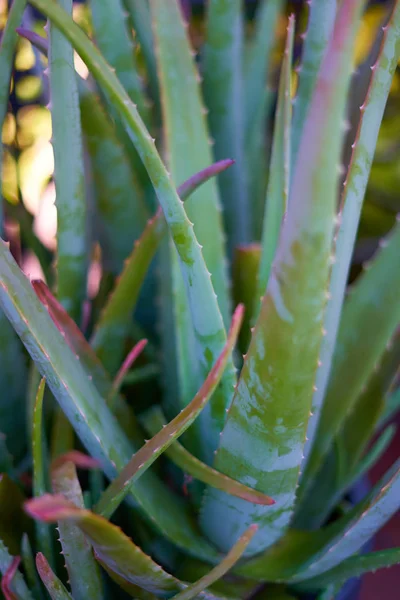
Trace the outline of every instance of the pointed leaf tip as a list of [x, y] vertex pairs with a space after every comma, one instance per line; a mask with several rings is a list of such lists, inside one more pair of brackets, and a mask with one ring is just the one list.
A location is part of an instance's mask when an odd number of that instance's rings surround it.
[[11, 587], [15, 575], [21, 560], [19, 556], [15, 556], [10, 565], [4, 575], [1, 581], [1, 590], [6, 600], [18, 600], [17, 596], [12, 592]]
[[51, 471], [54, 471], [58, 469], [68, 462], [72, 462], [76, 467], [83, 469], [92, 469], [101, 468], [100, 462], [92, 457], [81, 452], [76, 450], [72, 450], [63, 454], [52, 461], [51, 466]]

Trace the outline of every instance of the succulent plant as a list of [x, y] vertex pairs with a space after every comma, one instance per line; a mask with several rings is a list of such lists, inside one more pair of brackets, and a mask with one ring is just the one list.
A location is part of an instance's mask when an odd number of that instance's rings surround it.
[[[313, 0], [308, 3], [308, 25], [299, 66], [294, 58], [295, 22], [282, 0], [261, 0], [254, 20], [245, 32], [241, 0], [208, 0], [203, 44], [193, 50], [194, 35], [183, 20], [179, 0], [91, 0], [80, 24], [72, 20], [72, 0], [13, 0], [4, 31], [0, 52], [0, 121], [5, 118], [17, 40], [28, 39], [35, 51], [44, 88], [49, 88], [57, 215], [57, 246], [53, 257], [37, 238], [24, 205], [3, 204], [7, 222], [17, 220], [24, 245], [38, 257], [48, 282], [32, 281], [21, 271], [13, 244], [0, 240], [0, 432], [0, 567], [5, 600], [136, 598], [302, 598], [305, 593], [333, 599], [348, 579], [400, 562], [400, 547], [369, 553], [364, 546], [400, 506], [400, 468], [399, 461], [356, 503], [351, 492], [384, 452], [393, 436], [393, 426], [387, 424], [399, 405], [400, 323], [400, 223], [391, 215], [392, 226], [366, 268], [350, 277], [353, 252], [381, 122], [400, 56], [400, 1], [387, 9], [369, 53], [354, 75], [354, 50], [365, 5], [364, 0]], [[287, 24], [276, 95], [273, 91], [278, 24]], [[102, 273], [99, 289], [90, 296], [87, 278], [95, 249]], [[44, 15], [49, 25], [40, 36], [30, 8]], [[87, 79], [74, 71], [74, 51], [88, 67]], [[354, 107], [353, 81], [364, 98], [358, 111]], [[347, 115], [352, 113], [353, 136], [347, 133]]]

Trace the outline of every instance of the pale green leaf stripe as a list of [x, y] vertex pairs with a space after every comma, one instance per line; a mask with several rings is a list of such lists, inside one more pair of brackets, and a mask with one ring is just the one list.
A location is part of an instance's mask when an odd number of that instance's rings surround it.
[[[18, 38], [16, 29], [20, 24], [27, 0], [14, 0], [7, 18], [5, 27], [2, 33], [0, 51], [0, 131], [2, 130], [3, 124], [7, 111], [14, 54]], [[3, 214], [1, 186], [2, 174], [2, 169], [0, 168], [0, 235], [3, 235]], [[3, 145], [0, 139], [0, 167], [3, 162]]]
[[[205, 117], [199, 89], [198, 74], [196, 70], [180, 12], [180, 8], [176, 0], [166, 3], [162, 0], [151, 0], [152, 13], [164, 117], [166, 153], [173, 180], [177, 184], [204, 168], [212, 162]], [[225, 324], [229, 321], [230, 309], [221, 214], [216, 180], [212, 179], [199, 188], [184, 204], [188, 217], [194, 224], [195, 235], [201, 245], [207, 268], [210, 272], [217, 299]], [[215, 358], [213, 354], [208, 355], [209, 340], [205, 338], [196, 343], [188, 301], [177, 256], [173, 251], [171, 258], [176, 349], [178, 357], [177, 369], [180, 394], [179, 402], [181, 407], [188, 403], [201, 385]], [[212, 399], [187, 435], [190, 447], [207, 462], [211, 463], [225, 418], [225, 410], [230, 403], [235, 377], [234, 369], [228, 369]], [[203, 311], [204, 307], [197, 305], [196, 310]], [[200, 448], [193, 442], [199, 440]]]
[[[4, 311], [41, 372], [45, 376], [49, 387], [90, 454], [99, 460], [106, 475], [111, 479], [122, 469], [132, 456], [133, 448], [80, 363], [79, 358], [74, 355], [53, 323], [45, 308], [40, 302], [26, 278], [18, 268], [5, 243], [0, 242], [0, 306]], [[147, 471], [132, 488], [130, 500], [159, 531], [179, 547], [183, 548], [191, 555], [206, 558], [216, 556], [216, 552], [198, 533], [194, 526], [185, 503], [157, 478], [154, 473]], [[159, 501], [163, 497], [162, 511]]]
[[[396, 3], [390, 22], [386, 28], [378, 60], [375, 64], [369, 89], [361, 111], [361, 117], [342, 200], [341, 222], [337, 236], [335, 262], [332, 269], [330, 285], [330, 299], [327, 306], [324, 328], [327, 332], [322, 344], [320, 357], [321, 365], [318, 371], [312, 411], [314, 415], [309, 424], [305, 454], [307, 460], [316, 433], [330, 372], [344, 298], [352, 254], [357, 232], [364, 197], [383, 114], [393, 77], [400, 55], [400, 4]], [[308, 483], [304, 479], [303, 486]]]
[[244, 87], [246, 91], [245, 102], [245, 132], [246, 140], [260, 125], [265, 123], [266, 111], [260, 110], [263, 102], [264, 92], [269, 80], [269, 72], [272, 65], [271, 57], [279, 18], [283, 8], [283, 0], [262, 0], [259, 4], [254, 20], [255, 31], [246, 48], [244, 63]]
[[317, 432], [304, 475], [301, 499], [316, 475], [328, 451], [334, 437], [341, 428], [346, 418], [352, 411], [359, 396], [372, 374], [375, 367], [393, 336], [400, 322], [400, 271], [399, 267], [400, 245], [400, 223], [397, 224], [369, 267], [354, 285], [345, 304], [340, 324], [337, 343], [333, 362], [330, 382], [327, 391]]
[[[72, 522], [59, 521], [58, 529], [70, 585], [74, 600], [102, 600], [102, 585], [99, 568], [94, 558], [91, 547], [78, 527]], [[67, 462], [52, 471], [52, 486], [54, 493], [60, 494], [80, 508], [84, 508], [82, 492], [76, 472], [75, 465], [71, 462]]]
[[[399, 460], [375, 487], [367, 499], [359, 504], [347, 515], [343, 519], [346, 524], [343, 530], [338, 532], [335, 540], [326, 547], [319, 557], [307, 568], [292, 578], [292, 581], [304, 581], [335, 567], [347, 558], [359, 551], [374, 535], [397, 511], [400, 505], [400, 477]], [[333, 525], [333, 529], [340, 526], [340, 521]], [[356, 518], [351, 518], [353, 514]]]
[[[88, 264], [87, 211], [85, 196], [84, 170], [80, 112], [72, 46], [55, 26], [50, 25], [49, 63], [52, 125], [52, 142], [54, 154], [54, 175], [56, 191], [57, 225], [57, 293], [61, 302], [75, 320], [79, 320], [83, 302], [86, 296], [86, 284]], [[60, 5], [68, 14], [72, 14], [72, 0], [58, 0]]]
[[294, 102], [292, 129], [291, 164], [293, 169], [297, 158], [303, 129], [310, 108], [319, 70], [330, 38], [333, 31], [337, 7], [337, 0], [312, 0], [308, 1], [309, 9], [309, 22], [303, 45], [301, 64], [298, 70], [299, 76], [298, 90]]
[[271, 507], [258, 507], [214, 490], [207, 489], [201, 517], [201, 526], [206, 535], [221, 549], [229, 548], [235, 537], [253, 523], [259, 524], [259, 529], [246, 554], [254, 554], [273, 544], [287, 528], [292, 514], [311, 404], [320, 346], [323, 334], [322, 325], [330, 267], [330, 255], [336, 204], [338, 179], [337, 166], [340, 158], [342, 135], [339, 125], [343, 117], [350, 79], [353, 46], [364, 2], [360, 0], [348, 0], [342, 3], [331, 42], [320, 72], [311, 108], [304, 129], [299, 156], [290, 193], [292, 200], [283, 228], [268, 287], [222, 436], [214, 467], [227, 475], [270, 495], [277, 503]]
[[[14, 576], [11, 588], [17, 596], [18, 600], [33, 600], [33, 597], [30, 592], [21, 573], [17, 571]], [[7, 549], [2, 540], [0, 540], [0, 573], [4, 576], [11, 565], [13, 558], [9, 553]]]
[[186, 589], [175, 596], [175, 600], [191, 600], [198, 597], [198, 595], [211, 585], [223, 577], [235, 564], [242, 556], [249, 543], [256, 532], [257, 528], [256, 526], [250, 526], [248, 530], [242, 535], [223, 560], [203, 577], [196, 582], [190, 585], [188, 585]]
[[71, 596], [63, 584], [55, 574], [49, 565], [45, 556], [39, 552], [36, 556], [36, 566], [41, 579], [49, 595], [52, 600], [73, 600]]
[[[84, 33], [57, 5], [47, 0], [32, 0], [33, 5], [47, 15], [71, 42], [79, 53], [125, 121], [133, 141], [147, 169], [162, 207], [174, 241], [178, 251], [189, 299], [195, 333], [196, 343], [203, 347], [207, 340], [206, 353], [210, 365], [221, 352], [226, 339], [226, 333], [209, 273], [205, 264], [200, 247], [195, 236], [192, 225], [187, 217], [182, 203], [162, 162], [151, 137], [144, 126], [137, 111], [113, 72], [97, 50]], [[227, 369], [233, 370], [233, 362]], [[204, 312], [204, 306], [208, 307], [207, 313]]]
[[146, 73], [153, 100], [154, 100], [158, 106], [159, 101], [159, 96], [156, 59], [155, 54], [151, 18], [150, 10], [148, 0], [139, 2], [136, 0], [124, 0], [128, 12], [134, 29], [139, 42], [146, 66]]
[[324, 586], [334, 584], [338, 582], [342, 583], [346, 582], [349, 578], [356, 577], [360, 577], [366, 573], [370, 572], [374, 572], [380, 569], [389, 567], [400, 563], [400, 548], [393, 548], [350, 557], [334, 568], [316, 577], [306, 581], [303, 585], [298, 588], [307, 590], [318, 589]]
[[220, 176], [220, 188], [224, 211], [224, 221], [228, 236], [229, 253], [232, 254], [237, 244], [250, 242], [250, 214], [247, 195], [244, 153], [244, 95], [242, 58], [243, 54], [242, 0], [209, 0], [208, 5], [206, 23], [206, 35], [203, 59], [203, 87], [206, 105], [209, 111], [208, 118], [211, 134], [215, 143], [214, 151], [216, 160], [231, 158], [237, 162], [230, 171]]
[[128, 29], [122, 0], [115, 0], [111, 3], [103, 0], [90, 0], [91, 14], [95, 40], [100, 50], [107, 61], [115, 70], [117, 76], [131, 99], [137, 106], [138, 111], [143, 121], [148, 125], [150, 116], [148, 103], [144, 93], [143, 84], [138, 72], [132, 39]]
[[262, 242], [262, 248], [257, 285], [257, 291], [255, 299], [255, 316], [258, 316], [260, 302], [266, 290], [272, 265], [279, 239], [283, 218], [286, 211], [289, 191], [290, 167], [290, 136], [291, 114], [291, 73], [295, 22], [293, 15], [289, 20], [286, 44], [280, 78], [277, 106], [274, 125], [274, 131], [269, 172], [269, 178], [265, 203]]

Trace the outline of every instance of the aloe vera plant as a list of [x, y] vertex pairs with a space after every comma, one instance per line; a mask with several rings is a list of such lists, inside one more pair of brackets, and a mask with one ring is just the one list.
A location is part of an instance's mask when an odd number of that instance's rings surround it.
[[[13, 208], [4, 182], [0, 247], [0, 567], [5, 600], [140, 598], [270, 598], [335, 597], [350, 578], [400, 562], [400, 548], [365, 553], [365, 545], [399, 508], [400, 462], [396, 462], [359, 502], [352, 502], [352, 490], [381, 456], [394, 434], [390, 418], [398, 407], [400, 352], [400, 225], [393, 208], [385, 212], [389, 226], [366, 268], [354, 271], [352, 260], [368, 203], [364, 202], [382, 121], [400, 58], [400, 0], [386, 11], [362, 66], [356, 55], [365, 8], [365, 0], [311, 0], [304, 15], [308, 19], [300, 60], [294, 54], [301, 28], [281, 0], [262, 0], [250, 24], [239, 0], [208, 0], [200, 35], [195, 22], [185, 23], [180, 0], [90, 0], [84, 11], [74, 12], [72, 0], [14, 0], [8, 13], [0, 51], [0, 119], [5, 121], [21, 39], [39, 56], [41, 85], [49, 93], [57, 216], [57, 245], [52, 264], [21, 203]], [[359, 111], [349, 159], [342, 165], [347, 140], [346, 118], [350, 110], [354, 120], [351, 89], [357, 66], [367, 92]], [[24, 251], [37, 255], [50, 278], [31, 282], [22, 268], [17, 236], [8, 225], [18, 219]], [[20, 147], [4, 141], [5, 165], [12, 150], [18, 165]], [[32, 7], [44, 16], [49, 26], [32, 22]], [[97, 287], [92, 285], [93, 269], [100, 273]], [[155, 326], [142, 316], [146, 305]]]

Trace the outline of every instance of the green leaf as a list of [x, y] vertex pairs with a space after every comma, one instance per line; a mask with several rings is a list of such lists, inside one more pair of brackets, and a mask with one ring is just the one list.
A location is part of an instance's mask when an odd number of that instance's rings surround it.
[[[342, 195], [339, 217], [341, 222], [337, 234], [335, 261], [332, 269], [329, 294], [330, 298], [327, 307], [324, 327], [326, 335], [321, 348], [320, 358], [321, 366], [318, 371], [312, 411], [315, 417], [310, 420], [307, 436], [309, 441], [305, 450], [307, 461], [317, 429], [332, 366], [332, 360], [338, 333], [350, 265], [366, 188], [384, 110], [394, 74], [400, 55], [400, 6], [396, 3], [389, 23], [384, 34], [377, 61], [373, 67], [373, 71], [367, 95], [361, 108], [361, 115], [345, 186]], [[306, 469], [299, 492], [300, 497], [303, 495], [309, 474]]]
[[42, 588], [35, 564], [35, 561], [31, 545], [27, 534], [24, 534], [21, 545], [21, 552], [22, 564], [27, 582], [28, 586], [36, 600], [44, 600], [44, 596]]
[[251, 328], [253, 319], [254, 299], [256, 297], [257, 279], [261, 253], [261, 245], [253, 243], [245, 246], [240, 246], [236, 248], [232, 267], [233, 277], [233, 297], [236, 304], [243, 303], [245, 307], [245, 315], [239, 338], [239, 348], [242, 353], [246, 353], [251, 337]]
[[171, 575], [166, 572], [129, 539], [118, 527], [112, 524], [102, 517], [91, 512], [77, 507], [60, 496], [47, 495], [41, 498], [28, 501], [25, 506], [27, 511], [35, 518], [50, 522], [65, 520], [75, 523], [83, 532], [93, 547], [96, 558], [113, 579], [115, 575], [117, 583], [122, 579], [129, 584], [133, 584], [161, 597], [168, 597], [172, 594], [184, 589], [185, 585]]
[[[26, 585], [25, 581], [21, 573], [17, 570], [13, 576], [12, 581], [10, 585], [12, 592], [15, 594], [16, 600], [34, 600], [29, 590]], [[15, 558], [10, 555], [2, 540], [0, 540], [0, 571], [3, 576], [3, 580], [9, 570]]]
[[199, 415], [219, 384], [236, 342], [243, 316], [243, 307], [239, 305], [235, 312], [224, 350], [211, 370], [203, 384], [191, 402], [170, 422], [142, 446], [105, 491], [96, 507], [95, 511], [109, 518], [117, 508], [128, 492], [131, 484], [139, 478], [163, 452], [169, 446], [192, 425], [194, 421]]
[[206, 35], [203, 58], [203, 86], [205, 101], [208, 111], [208, 118], [211, 134], [215, 142], [214, 153], [217, 160], [230, 156], [237, 163], [231, 170], [220, 177], [220, 190], [223, 203], [225, 224], [228, 236], [229, 255], [232, 255], [235, 245], [250, 242], [250, 221], [247, 194], [244, 153], [243, 68], [242, 60], [243, 40], [242, 5], [240, 0], [210, 0], [207, 5], [206, 28]]
[[257, 530], [257, 526], [250, 526], [248, 530], [242, 535], [223, 560], [213, 569], [203, 577], [196, 582], [188, 586], [185, 590], [173, 597], [177, 600], [191, 600], [196, 597], [208, 587], [224, 576], [242, 556], [246, 548]]
[[28, 522], [23, 512], [22, 507], [25, 498], [17, 484], [9, 478], [6, 474], [2, 473], [0, 476], [0, 538], [4, 543], [12, 554], [17, 554], [19, 551], [21, 540], [24, 531], [28, 529]]
[[320, 73], [308, 118], [306, 122], [290, 194], [288, 215], [283, 225], [281, 237], [268, 286], [221, 439], [214, 466], [218, 470], [235, 479], [270, 495], [276, 502], [273, 507], [257, 507], [214, 490], [207, 490], [201, 517], [201, 529], [218, 547], [226, 549], [232, 542], [233, 537], [255, 522], [260, 528], [245, 554], [257, 553], [275, 542], [287, 528], [292, 515], [312, 398], [320, 346], [323, 335], [322, 324], [330, 267], [330, 255], [337, 195], [338, 176], [336, 166], [339, 161], [342, 137], [340, 125], [344, 112], [351, 71], [351, 56], [363, 4], [363, 0], [348, 0], [341, 4], [333, 35]]
[[300, 498], [303, 500], [305, 491], [315, 477], [335, 437], [356, 405], [357, 400], [373, 373], [374, 369], [381, 359], [400, 321], [400, 307], [398, 300], [400, 289], [400, 274], [397, 263], [400, 250], [400, 222], [392, 231], [368, 269], [359, 278], [353, 286], [345, 304], [338, 333], [338, 339], [332, 366], [331, 376], [317, 432], [304, 475], [304, 484]]
[[[146, 167], [161, 205], [179, 255], [192, 315], [196, 346], [204, 349], [204, 341], [206, 341], [203, 364], [212, 365], [221, 351], [226, 341], [226, 333], [211, 280], [192, 226], [187, 216], [177, 193], [155, 147], [153, 140], [147, 131], [134, 106], [110, 67], [79, 27], [75, 25], [65, 12], [56, 5], [45, 0], [32, 0], [32, 4], [47, 15], [71, 42], [98, 81], [113, 104], [118, 110]], [[234, 378], [234, 369], [232, 361], [228, 368], [232, 381]], [[224, 419], [221, 413], [212, 417], [218, 422]], [[206, 304], [208, 308], [206, 317], [203, 308]]]
[[378, 422], [378, 430], [386, 423], [390, 422], [397, 413], [400, 407], [400, 387], [390, 393], [385, 401], [385, 405], [381, 417]]
[[320, 67], [334, 28], [337, 6], [337, 0], [317, 0], [309, 2], [309, 17], [308, 30], [305, 36], [303, 46], [301, 64], [299, 70], [299, 78], [298, 89], [294, 103], [292, 130], [291, 164], [294, 169], [300, 146], [302, 134], [311, 105]]
[[[33, 495], [37, 497], [43, 495], [48, 491], [46, 478], [47, 464], [46, 464], [43, 419], [43, 399], [46, 382], [46, 379], [43, 377], [38, 387], [34, 409], [33, 419], [32, 444], [33, 474]], [[44, 552], [53, 565], [54, 563], [54, 551], [52, 535], [52, 531], [47, 524], [37, 523], [36, 528], [37, 544], [39, 549]]]
[[[82, 366], [78, 357], [72, 352], [55, 326], [25, 277], [16, 265], [5, 244], [0, 242], [0, 304], [33, 358], [39, 370], [44, 375], [51, 391], [70, 421], [80, 439], [91, 455], [101, 463], [102, 468], [109, 478], [114, 478], [117, 472], [122, 469], [131, 457], [134, 449]], [[169, 539], [179, 547], [183, 547], [191, 554], [202, 557], [217, 556], [210, 544], [200, 536], [194, 525], [190, 511], [183, 501], [154, 474], [148, 471], [133, 486], [129, 499], [145, 516], [155, 526]], [[160, 497], [164, 498], [162, 508], [159, 502]]]
[[[94, 559], [91, 548], [82, 532], [73, 522], [61, 521], [58, 524], [60, 539], [72, 593], [74, 600], [90, 600], [102, 600], [102, 587], [99, 569]], [[79, 508], [84, 508], [83, 498], [75, 467], [72, 462], [65, 462], [52, 469], [52, 487], [54, 492], [63, 496]]]
[[382, 568], [386, 568], [400, 563], [400, 548], [393, 548], [361, 555], [353, 556], [345, 560], [334, 568], [314, 578], [308, 580], [298, 589], [318, 589], [326, 585], [330, 585], [338, 583], [343, 583], [348, 579], [352, 577], [360, 577], [366, 573], [375, 571]]
[[72, 600], [72, 598], [62, 583], [52, 570], [48, 562], [43, 554], [39, 552], [36, 556], [36, 564], [40, 577], [48, 592], [52, 600]]
[[145, 123], [149, 123], [149, 107], [138, 71], [133, 44], [127, 25], [123, 4], [121, 0], [115, 0], [112, 5], [98, 0], [90, 0], [90, 4], [94, 37], [99, 48], [107, 62], [115, 69], [116, 74], [131, 99], [137, 106], [139, 114]]
[[283, 218], [286, 211], [289, 191], [290, 169], [290, 130], [292, 109], [291, 104], [291, 74], [295, 23], [294, 16], [290, 16], [288, 24], [286, 44], [282, 63], [272, 145], [267, 192], [265, 203], [262, 239], [262, 250], [257, 283], [257, 291], [255, 297], [255, 314], [258, 316], [260, 301], [266, 291], [272, 265], [278, 244]]
[[[27, 0], [14, 0], [9, 11], [4, 29], [2, 33], [0, 49], [0, 130], [2, 130], [4, 120], [7, 113], [9, 98], [10, 87], [14, 58], [18, 37], [16, 29], [20, 24]], [[3, 235], [3, 205], [0, 201], [0, 235]], [[3, 145], [0, 141], [0, 165], [3, 165]], [[0, 197], [1, 195], [1, 175], [0, 173]]]
[[[79, 320], [83, 302], [86, 297], [86, 284], [88, 265], [88, 251], [87, 210], [85, 196], [82, 137], [76, 77], [74, 67], [73, 48], [56, 27], [50, 24], [49, 66], [54, 161], [54, 173], [56, 192], [57, 224], [57, 282], [58, 298], [75, 320]], [[67, 13], [72, 14], [72, 0], [57, 0]]]
[[[177, 466], [190, 476], [195, 478], [204, 483], [233, 495], [258, 504], [264, 504], [268, 505], [273, 504], [273, 500], [267, 496], [224, 475], [199, 460], [189, 452], [176, 440], [171, 445], [164, 450], [164, 454]], [[152, 435], [156, 435], [162, 428], [166, 426], [166, 421], [160, 408], [156, 406], [146, 412], [142, 419], [145, 429]]]
[[[165, 140], [169, 168], [174, 182], [182, 181], [212, 162], [212, 154], [209, 143], [205, 113], [200, 95], [199, 78], [180, 13], [180, 7], [177, 1], [166, 3], [162, 0], [151, 0], [154, 34], [156, 43], [162, 103], [166, 133]], [[189, 220], [193, 222], [195, 235], [201, 246], [206, 265], [210, 273], [225, 326], [229, 323], [230, 307], [219, 196], [216, 181], [211, 179], [187, 200], [185, 207]], [[204, 338], [200, 344], [195, 341], [189, 303], [187, 298], [177, 255], [173, 252], [171, 258], [172, 270], [176, 352], [178, 356], [177, 366], [180, 395], [180, 406], [185, 406], [200, 386], [213, 363], [213, 357], [207, 361], [208, 340]], [[223, 382], [210, 403], [186, 437], [189, 443], [206, 462], [211, 462], [213, 452], [216, 448], [224, 411], [230, 401], [233, 376], [232, 370], [228, 370]], [[226, 158], [231, 154], [227, 153], [217, 158]], [[199, 441], [199, 449], [195, 444], [193, 438]], [[234, 164], [229, 170], [236, 169]], [[183, 96], [186, 102], [181, 102]]]
[[[97, 323], [91, 343], [97, 354], [105, 364], [119, 364], [122, 357], [123, 342], [146, 275], [160, 243], [167, 231], [167, 227], [161, 207], [155, 215], [147, 224], [141, 236], [134, 246], [132, 253], [128, 258], [111, 294], [110, 294]], [[216, 163], [193, 175], [178, 188], [178, 193], [183, 201], [206, 181], [231, 165], [232, 161], [227, 160]]]

